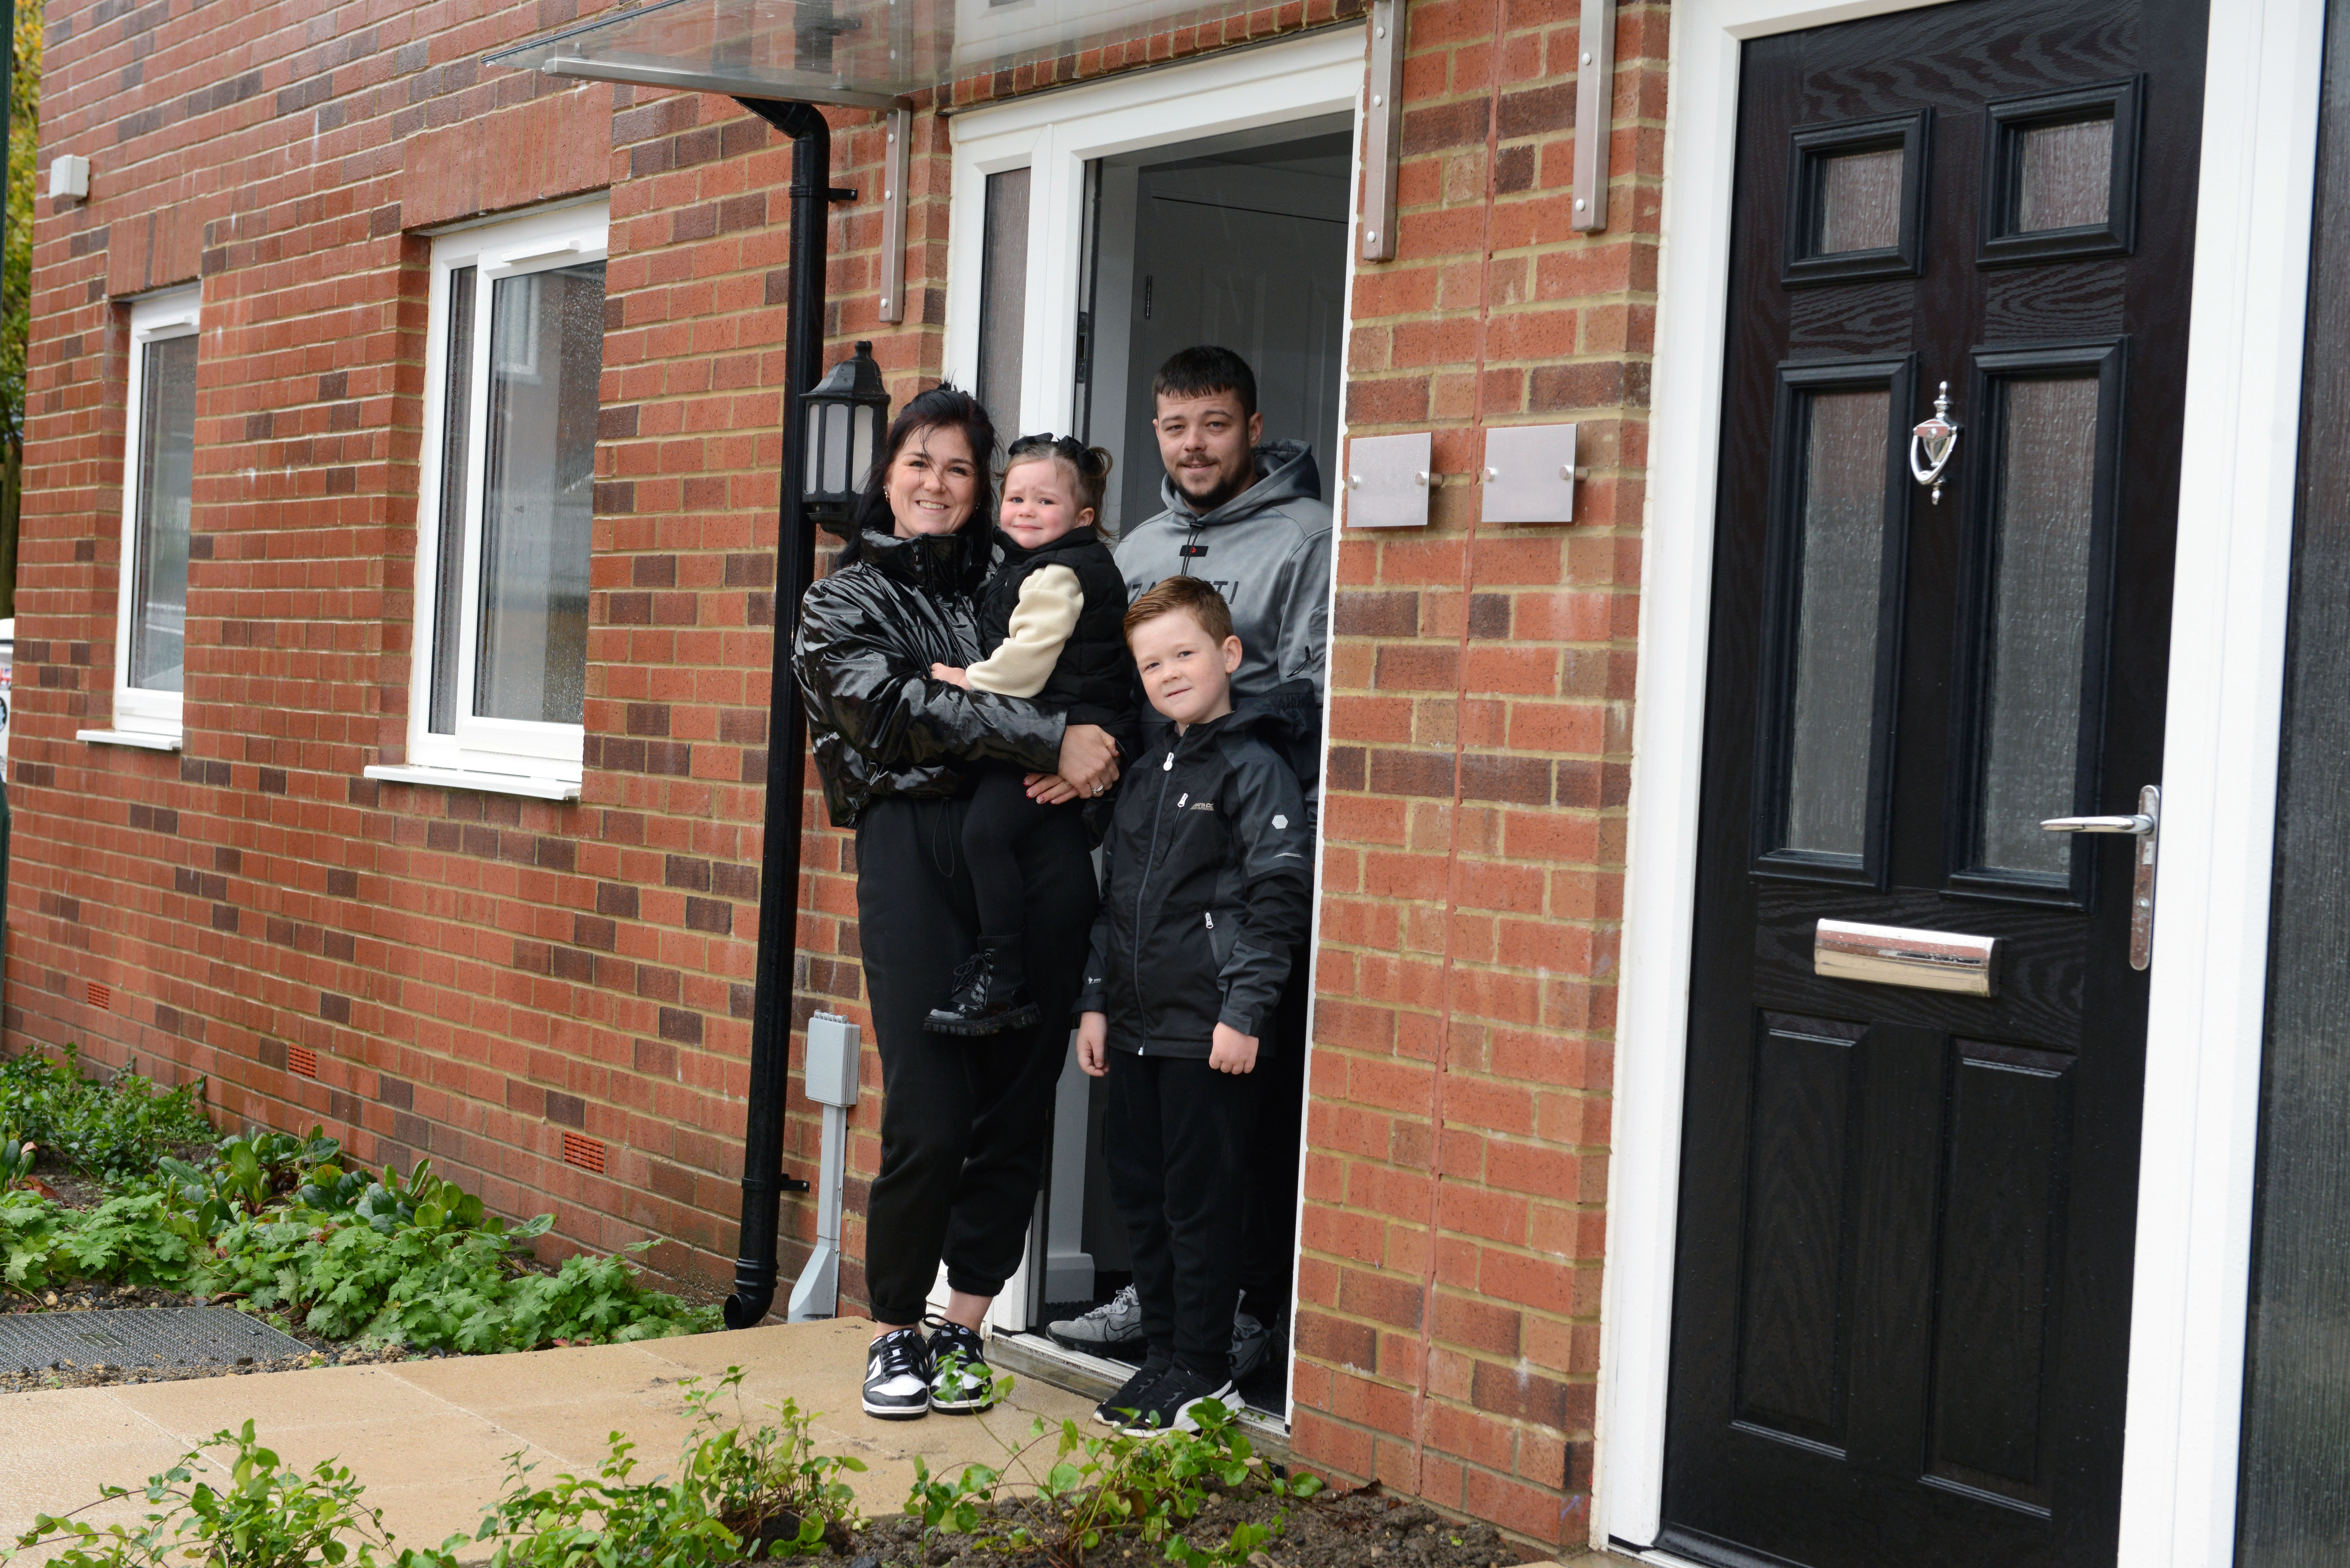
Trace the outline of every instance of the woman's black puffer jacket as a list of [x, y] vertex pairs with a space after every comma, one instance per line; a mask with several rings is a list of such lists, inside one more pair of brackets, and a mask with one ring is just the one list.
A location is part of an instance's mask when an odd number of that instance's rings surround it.
[[906, 538], [868, 528], [845, 555], [848, 562], [812, 586], [804, 600], [794, 644], [794, 673], [811, 724], [812, 744], [834, 826], [853, 826], [868, 801], [888, 796], [942, 797], [959, 794], [969, 765], [992, 759], [1043, 773], [1055, 772], [1066, 718], [1019, 700], [961, 689], [930, 677], [932, 663], [965, 668], [980, 658], [970, 545], [962, 534]]

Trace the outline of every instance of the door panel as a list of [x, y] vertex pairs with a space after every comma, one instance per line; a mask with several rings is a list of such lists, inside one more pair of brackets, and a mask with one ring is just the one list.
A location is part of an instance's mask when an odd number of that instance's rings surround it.
[[[2136, 811], [2139, 786], [2158, 782], [2205, 7], [2194, 0], [1962, 0], [1744, 46], [1662, 1543], [1697, 1562], [1835, 1568], [2102, 1568], [2114, 1561], [2125, 1397], [2146, 984], [2130, 961], [2130, 859], [2137, 841], [2043, 832], [2047, 817]], [[1823, 919], [1997, 939], [1990, 996], [1820, 976], [1812, 950]], [[1937, 490], [1912, 478], [1909, 431], [1941, 398], [1959, 433]]]

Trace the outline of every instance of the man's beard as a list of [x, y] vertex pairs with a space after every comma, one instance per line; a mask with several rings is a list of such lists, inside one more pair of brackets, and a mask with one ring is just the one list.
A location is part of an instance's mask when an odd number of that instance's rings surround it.
[[1243, 466], [1238, 475], [1221, 481], [1215, 488], [1204, 495], [1196, 495], [1182, 487], [1179, 480], [1178, 488], [1195, 514], [1204, 515], [1216, 510], [1244, 493], [1256, 480], [1253, 457]]

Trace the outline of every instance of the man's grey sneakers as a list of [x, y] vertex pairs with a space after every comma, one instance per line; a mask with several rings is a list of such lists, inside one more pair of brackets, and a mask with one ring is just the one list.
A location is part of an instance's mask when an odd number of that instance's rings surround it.
[[869, 1345], [868, 1369], [863, 1386], [863, 1408], [868, 1415], [885, 1419], [910, 1419], [925, 1416], [931, 1407], [933, 1369], [931, 1350], [919, 1327], [908, 1327], [879, 1335]]
[[1142, 1336], [1141, 1312], [1135, 1286], [1128, 1285], [1105, 1303], [1072, 1320], [1056, 1320], [1048, 1324], [1048, 1336], [1066, 1348], [1094, 1352], [1139, 1343]]
[[1173, 1368], [1171, 1357], [1155, 1350], [1148, 1355], [1143, 1363], [1120, 1388], [1104, 1399], [1093, 1413], [1095, 1421], [1114, 1428], [1135, 1417], [1148, 1406], [1152, 1390]]
[[1272, 1345], [1272, 1336], [1266, 1326], [1245, 1310], [1238, 1310], [1235, 1314], [1230, 1355], [1232, 1376], [1236, 1382], [1247, 1378], [1264, 1362]]
[[933, 1367], [929, 1386], [929, 1407], [942, 1413], [967, 1414], [987, 1409], [994, 1401], [994, 1376], [984, 1359], [983, 1337], [979, 1332], [952, 1322], [932, 1319], [929, 1349]]
[[1174, 1366], [1144, 1394], [1135, 1415], [1123, 1421], [1117, 1429], [1124, 1435], [1145, 1437], [1166, 1431], [1198, 1431], [1197, 1408], [1204, 1400], [1217, 1400], [1229, 1411], [1238, 1403], [1235, 1386], [1231, 1379], [1195, 1373]]

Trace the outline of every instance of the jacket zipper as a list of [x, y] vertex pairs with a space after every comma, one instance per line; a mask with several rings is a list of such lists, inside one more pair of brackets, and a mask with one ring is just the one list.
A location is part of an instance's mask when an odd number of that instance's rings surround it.
[[[1154, 810], [1153, 830], [1149, 847], [1137, 889], [1134, 933], [1132, 940], [1133, 973], [1139, 977], [1141, 973], [1140, 951], [1145, 900], [1151, 872], [1156, 863], [1156, 854], [1164, 816], [1165, 793], [1170, 783], [1176, 748], [1181, 742], [1180, 734], [1170, 744], [1161, 769], [1162, 778], [1159, 795]], [[1138, 1044], [1137, 1055], [1147, 1054], [1147, 1032], [1144, 1042]]]

